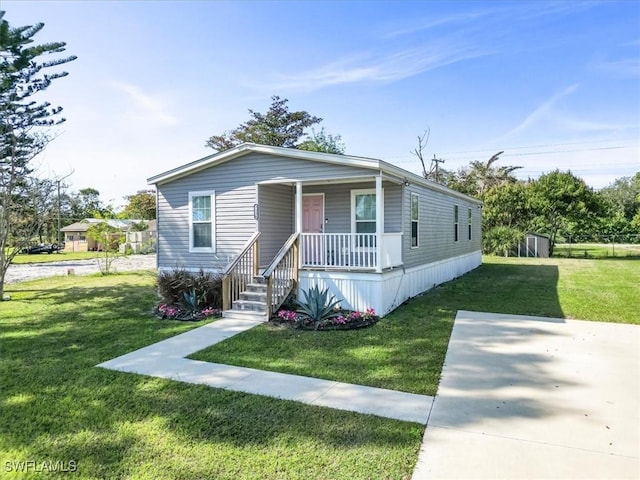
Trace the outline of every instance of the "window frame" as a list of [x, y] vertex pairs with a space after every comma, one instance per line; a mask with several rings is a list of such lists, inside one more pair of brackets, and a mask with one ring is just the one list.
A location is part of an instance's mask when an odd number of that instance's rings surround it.
[[[190, 253], [216, 253], [215, 217], [215, 191], [211, 190], [206, 191], [190, 191], [188, 194], [188, 201], [189, 249]], [[198, 221], [194, 222], [193, 217], [193, 201], [194, 197], [206, 197], [209, 196], [211, 200], [211, 213], [209, 221]], [[211, 247], [194, 247], [194, 235], [193, 228], [194, 224], [206, 224], [211, 223]]]
[[[377, 217], [372, 220], [375, 225], [375, 229], [374, 232], [357, 232], [356, 227], [357, 223], [356, 218], [356, 197], [359, 195], [373, 195], [375, 199], [376, 189], [374, 188], [370, 188], [368, 189], [355, 189], [351, 190], [351, 233], [354, 234], [360, 233], [368, 235], [373, 235], [373, 243], [364, 245], [357, 240], [354, 243], [354, 249], [357, 251], [369, 251], [376, 248], [376, 237], [379, 226], [376, 221]], [[381, 213], [383, 219], [384, 217], [384, 202], [381, 202]], [[384, 188], [382, 191], [382, 197], [384, 200]], [[367, 222], [371, 222], [371, 220], [367, 220]]]
[[[419, 234], [420, 228], [419, 224], [420, 212], [420, 197], [418, 193], [412, 192], [410, 194], [410, 230], [411, 228], [410, 237], [410, 248], [413, 249], [419, 248], [420, 244], [419, 239]], [[413, 207], [414, 197], [416, 201], [417, 211], [417, 218], [414, 219], [413, 214]], [[413, 230], [413, 226], [414, 222], [416, 225], [415, 246], [413, 243], [414, 239]]]
[[[358, 223], [356, 220], [356, 199], [357, 195], [373, 195], [375, 199], [376, 189], [356, 189], [351, 191], [351, 233], [360, 233], [356, 231], [356, 224]], [[378, 226], [376, 222], [376, 218], [374, 218], [373, 221], [376, 225], [376, 230], [369, 233], [374, 234], [377, 232]], [[383, 211], [381, 212], [384, 216], [384, 205], [382, 202], [382, 207]], [[384, 198], [384, 188], [382, 194]], [[371, 220], [367, 220], [367, 222], [371, 222]]]
[[472, 239], [472, 209], [470, 208], [468, 208], [468, 240], [471, 241]]
[[459, 207], [458, 205], [454, 205], [454, 242], [458, 242], [459, 240]]

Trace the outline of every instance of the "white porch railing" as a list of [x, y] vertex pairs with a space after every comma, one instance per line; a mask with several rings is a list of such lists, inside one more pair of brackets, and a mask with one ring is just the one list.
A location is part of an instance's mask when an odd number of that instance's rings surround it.
[[380, 251], [380, 258], [378, 258], [378, 249], [376, 243], [376, 234], [340, 233], [300, 233], [301, 267], [312, 268], [336, 268], [352, 270], [358, 269], [369, 270], [382, 269], [402, 265], [402, 233], [383, 233]]

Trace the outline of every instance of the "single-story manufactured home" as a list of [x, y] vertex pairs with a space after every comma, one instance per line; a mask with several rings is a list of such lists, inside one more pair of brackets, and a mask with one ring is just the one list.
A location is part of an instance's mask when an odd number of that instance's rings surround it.
[[224, 274], [225, 315], [240, 317], [254, 315], [267, 316], [276, 310], [292, 289], [307, 290], [315, 285], [329, 289], [343, 307], [362, 311], [370, 307], [383, 316], [411, 297], [472, 270], [481, 264], [481, 202], [381, 160], [253, 144], [243, 144], [229, 150], [206, 157], [149, 178], [148, 183], [155, 186], [157, 194], [157, 261], [159, 271], [178, 268], [195, 271], [200, 269]]

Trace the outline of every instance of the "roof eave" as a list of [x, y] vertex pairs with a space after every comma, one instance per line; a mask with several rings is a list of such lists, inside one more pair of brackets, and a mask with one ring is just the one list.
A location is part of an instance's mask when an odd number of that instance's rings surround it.
[[308, 151], [291, 148], [268, 146], [249, 143], [245, 143], [229, 150], [204, 157], [193, 162], [148, 178], [146, 182], [150, 185], [160, 184], [183, 177], [253, 152], [268, 154], [328, 163], [339, 164], [371, 169], [380, 169], [380, 160], [361, 157], [357, 157], [345, 155], [339, 155]]
[[464, 200], [482, 205], [481, 201], [465, 194], [428, 180], [416, 174], [381, 160], [372, 158], [330, 154], [319, 152], [314, 152], [289, 148], [261, 145], [250, 143], [244, 143], [234, 148], [207, 156], [187, 164], [148, 178], [146, 182], [150, 185], [156, 185], [165, 183], [223, 163], [253, 152], [320, 162], [358, 167], [385, 173], [401, 180], [406, 179], [411, 182], [433, 190], [452, 195]]

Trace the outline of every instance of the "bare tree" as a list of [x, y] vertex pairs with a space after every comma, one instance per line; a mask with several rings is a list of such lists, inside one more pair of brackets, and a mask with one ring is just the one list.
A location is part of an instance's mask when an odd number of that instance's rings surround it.
[[430, 127], [426, 127], [428, 128], [423, 132], [422, 136], [418, 135], [418, 147], [410, 152], [418, 158], [421, 163], [423, 172], [423, 178], [428, 179], [430, 174], [427, 171], [425, 161], [423, 156], [423, 152], [428, 143], [430, 135]]

